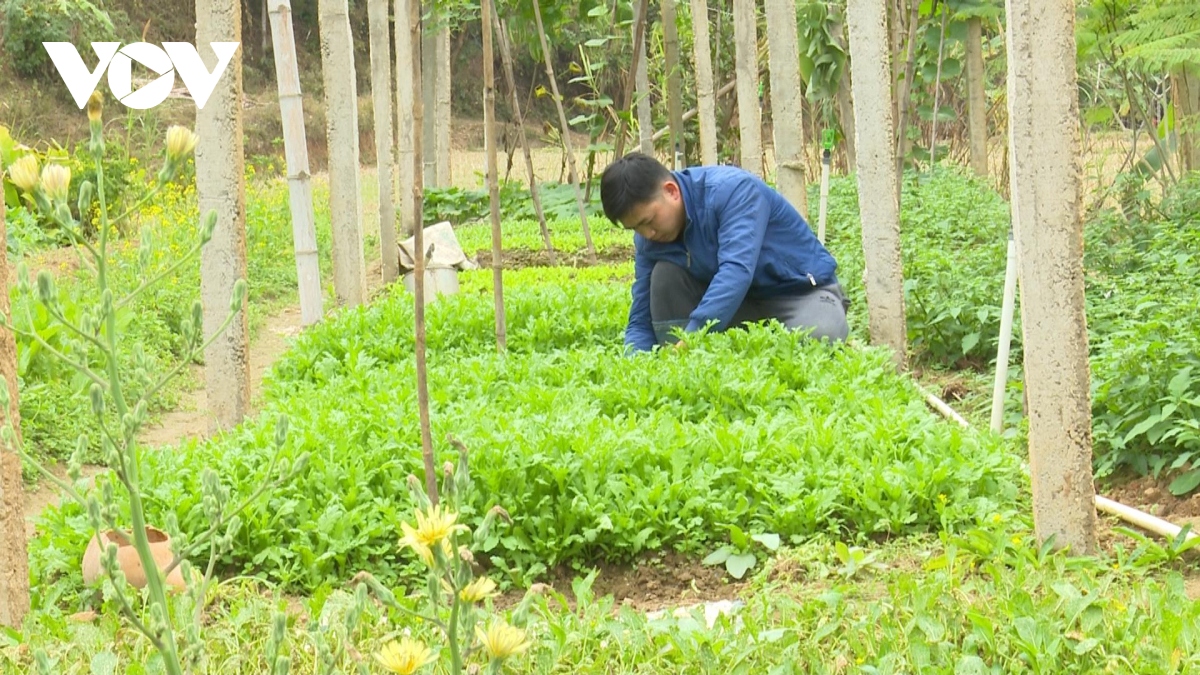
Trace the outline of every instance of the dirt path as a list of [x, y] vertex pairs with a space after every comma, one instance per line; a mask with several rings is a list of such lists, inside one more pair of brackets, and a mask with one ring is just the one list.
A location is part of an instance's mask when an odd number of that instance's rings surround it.
[[[209, 416], [206, 411], [206, 391], [202, 385], [181, 395], [178, 408], [165, 414], [156, 422], [143, 429], [139, 436], [141, 443], [149, 449], [175, 445], [188, 438], [205, 437], [209, 432]], [[301, 318], [299, 306], [290, 306], [268, 318], [252, 344], [249, 357], [253, 409], [256, 409], [263, 379], [271, 364], [287, 349], [290, 339], [301, 332]], [[34, 523], [43, 510], [59, 500], [59, 490], [47, 480], [37, 482], [35, 489], [25, 491], [24, 504], [27, 538], [35, 535]], [[92, 477], [104, 470], [101, 466], [84, 466], [83, 475]], [[196, 381], [203, 382], [203, 368], [193, 366], [193, 375]], [[65, 477], [65, 468], [59, 465], [58, 473]]]
[[[186, 439], [205, 437], [210, 433], [203, 368], [192, 366], [192, 379], [200, 385], [181, 394], [177, 409], [164, 414], [155, 422], [142, 429], [139, 438], [144, 447], [157, 448], [173, 446]], [[302, 331], [300, 307], [296, 304], [287, 307], [267, 318], [251, 343], [249, 357], [251, 396], [251, 415], [257, 411], [263, 380], [271, 365], [288, 347], [291, 340]], [[29, 538], [35, 536], [35, 522], [45, 508], [59, 502], [59, 491], [51, 482], [42, 480], [24, 494], [23, 509], [26, 519], [26, 533]], [[34, 269], [47, 268], [58, 274], [70, 273], [75, 262], [75, 255], [70, 249], [60, 249], [40, 255]], [[378, 210], [378, 191], [374, 169], [365, 167], [360, 178], [363, 214], [370, 214]], [[377, 252], [367, 258], [368, 297], [373, 298], [382, 286], [382, 263]], [[363, 235], [378, 238], [378, 218], [366, 217]], [[103, 471], [105, 467], [89, 465], [83, 468], [83, 475], [90, 478]], [[313, 175], [314, 182], [325, 182], [328, 176], [322, 173]], [[66, 476], [65, 466], [60, 465], [54, 469], [61, 478]], [[325, 298], [326, 311], [331, 310], [330, 299]]]

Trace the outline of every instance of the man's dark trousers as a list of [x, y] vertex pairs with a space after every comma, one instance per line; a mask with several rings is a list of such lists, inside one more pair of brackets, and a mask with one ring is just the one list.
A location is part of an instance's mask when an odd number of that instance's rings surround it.
[[[845, 341], [849, 332], [846, 314], [848, 303], [838, 283], [816, 287], [801, 294], [772, 297], [756, 297], [748, 295], [733, 317], [732, 325], [736, 326], [774, 318], [790, 329], [811, 330], [811, 337], [836, 342]], [[650, 308], [653, 327], [658, 344], [671, 344], [677, 339], [671, 335], [672, 328], [685, 328], [690, 320], [690, 315], [700, 303], [709, 284], [695, 278], [683, 268], [671, 262], [660, 261], [655, 264], [651, 275]]]

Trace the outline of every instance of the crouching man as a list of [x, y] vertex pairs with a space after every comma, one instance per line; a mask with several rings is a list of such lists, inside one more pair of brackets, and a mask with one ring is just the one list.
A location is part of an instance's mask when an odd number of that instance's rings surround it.
[[715, 321], [714, 331], [775, 318], [790, 329], [809, 331], [813, 338], [843, 342], [849, 333], [846, 315], [848, 304], [836, 276], [837, 263], [794, 207], [753, 173], [731, 166], [694, 167], [673, 173], [649, 155], [630, 153], [607, 167], [601, 178], [601, 200], [608, 219], [635, 232], [635, 277], [625, 343], [641, 352], [676, 341], [670, 332], [678, 326], [691, 333]]

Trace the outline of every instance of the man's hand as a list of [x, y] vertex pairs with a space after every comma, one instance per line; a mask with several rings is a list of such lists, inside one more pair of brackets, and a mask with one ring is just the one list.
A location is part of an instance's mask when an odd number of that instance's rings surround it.
[[673, 348], [675, 351], [680, 352], [686, 350], [687, 346], [686, 342], [681, 339], [675, 343], [674, 342]]

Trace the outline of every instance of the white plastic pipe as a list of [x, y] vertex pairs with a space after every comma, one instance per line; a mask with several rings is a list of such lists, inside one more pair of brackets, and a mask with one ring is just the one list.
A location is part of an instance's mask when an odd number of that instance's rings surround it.
[[944, 416], [956, 422], [961, 426], [968, 429], [970, 426], [967, 420], [960, 415], [942, 400], [933, 394], [920, 387], [920, 390], [929, 404], [936, 410]]
[[822, 157], [822, 173], [820, 191], [819, 216], [818, 225], [818, 238], [822, 244], [825, 242], [827, 210], [829, 187], [831, 156], [829, 150], [824, 150]]
[[[1165, 520], [1097, 494], [1093, 499], [1097, 510], [1116, 516], [1136, 526], [1163, 537], [1172, 539], [1178, 537], [1183, 528]], [[929, 404], [941, 414], [968, 429], [970, 424], [942, 400], [918, 386]], [[1199, 536], [1189, 530], [1186, 541]]]
[[991, 430], [996, 433], [1001, 433], [1003, 424], [1004, 394], [1008, 376], [1009, 356], [1015, 307], [1015, 297], [1017, 270], [1015, 240], [1011, 228], [1008, 237], [1005, 282], [1003, 294], [1002, 315], [996, 363], [996, 368], [991, 415]]
[[[1178, 537], [1183, 528], [1162, 519], [1104, 497], [1097, 494], [1095, 501], [1098, 510], [1114, 515], [1141, 528], [1167, 538], [1174, 538]], [[1199, 536], [1189, 530], [1186, 541], [1190, 540]]]

